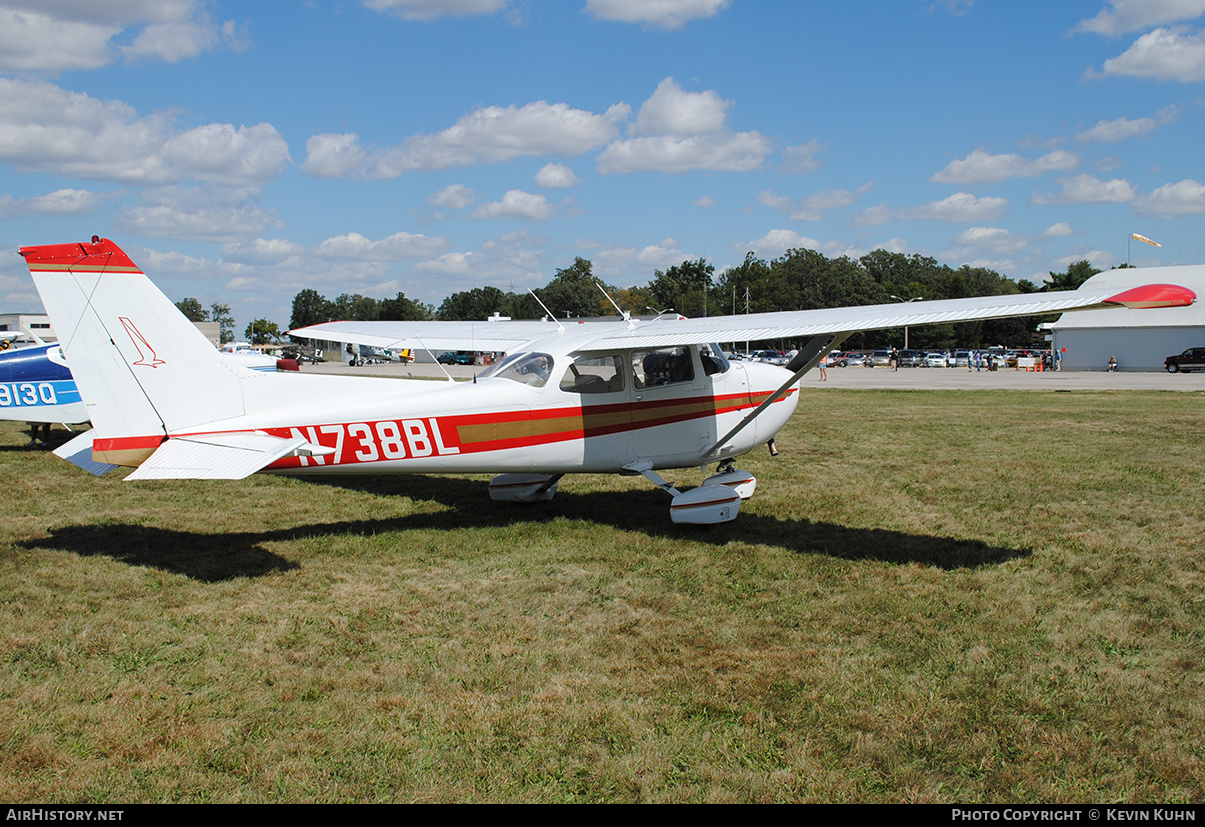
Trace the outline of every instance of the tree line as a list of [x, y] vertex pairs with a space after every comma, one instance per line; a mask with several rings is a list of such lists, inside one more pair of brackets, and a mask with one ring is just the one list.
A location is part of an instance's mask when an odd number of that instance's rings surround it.
[[[1015, 281], [988, 268], [965, 265], [954, 269], [928, 256], [876, 250], [857, 259], [846, 256], [831, 259], [816, 250], [794, 249], [771, 261], [748, 252], [743, 262], [716, 275], [714, 266], [702, 258], [655, 271], [649, 284], [619, 289], [594, 276], [590, 260], [578, 257], [570, 266], [558, 269], [548, 284], [526, 295], [487, 286], [451, 294], [437, 307], [408, 299], [401, 291], [393, 298], [375, 299], [357, 294], [343, 294], [331, 301], [312, 289], [303, 289], [293, 298], [290, 329], [337, 320], [372, 321], [401, 320], [483, 320], [496, 313], [516, 319], [596, 317], [616, 314], [607, 296], [623, 310], [638, 315], [672, 310], [690, 317], [811, 309], [1075, 289], [1098, 270], [1087, 261], [1077, 261], [1039, 286], [1028, 280]], [[938, 350], [999, 344], [1018, 347], [1033, 345], [1038, 318], [1023, 317], [911, 328], [909, 342], [916, 349]], [[228, 305], [215, 303], [208, 312], [193, 298], [176, 303], [193, 321], [220, 321], [223, 342], [233, 339], [234, 322]], [[871, 331], [853, 335], [846, 346], [858, 349], [903, 345], [903, 331]], [[257, 344], [279, 339], [281, 332], [275, 323], [259, 318], [247, 326], [246, 339]]]

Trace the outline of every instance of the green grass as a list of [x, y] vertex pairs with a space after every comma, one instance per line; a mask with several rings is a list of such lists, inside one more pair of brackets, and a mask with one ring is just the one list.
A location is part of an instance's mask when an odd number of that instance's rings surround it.
[[[491, 503], [482, 477], [378, 477], [124, 484], [120, 471], [98, 480], [47, 454], [26, 452], [16, 425], [0, 425], [6, 492], [0, 512], [0, 801], [794, 801], [1205, 801], [1205, 607], [1202, 509], [1205, 408], [1194, 394], [809, 391], [774, 460], [761, 451], [740, 464], [759, 477], [759, 490], [733, 524], [705, 529], [672, 526], [666, 496], [638, 478], [566, 477], [554, 502], [534, 507]], [[668, 476], [695, 485], [697, 470]]]

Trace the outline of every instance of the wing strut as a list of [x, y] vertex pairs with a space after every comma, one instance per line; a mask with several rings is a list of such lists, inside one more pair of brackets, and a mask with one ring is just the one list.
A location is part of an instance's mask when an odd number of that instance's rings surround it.
[[793, 374], [775, 392], [768, 397], [726, 434], [701, 452], [700, 457], [706, 462], [716, 457], [722, 447], [752, 422], [770, 405], [782, 398], [801, 377], [819, 363], [821, 357], [842, 343], [854, 331], [848, 331], [829, 334], [820, 334], [810, 339], [797, 355], [785, 368]]

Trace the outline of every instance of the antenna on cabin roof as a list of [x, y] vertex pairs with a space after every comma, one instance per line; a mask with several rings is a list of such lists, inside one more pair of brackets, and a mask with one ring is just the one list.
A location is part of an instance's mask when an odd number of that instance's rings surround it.
[[535, 293], [534, 290], [529, 290], [529, 292], [549, 317], [557, 324], [558, 328], [563, 331], [564, 328], [557, 319]]
[[623, 320], [628, 323], [629, 330], [634, 327], [630, 317], [630, 312], [621, 310], [617, 304], [599, 282], [595, 282], [597, 286], [603, 294], [620, 315]]

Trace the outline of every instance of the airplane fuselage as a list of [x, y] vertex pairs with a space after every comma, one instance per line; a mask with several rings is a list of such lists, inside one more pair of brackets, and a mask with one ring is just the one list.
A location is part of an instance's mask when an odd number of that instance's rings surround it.
[[[335, 450], [331, 455], [288, 457], [271, 464], [267, 471], [289, 473], [467, 472], [529, 471], [538, 473], [617, 472], [635, 461], [646, 460], [659, 469], [701, 465], [702, 451], [781, 384], [789, 374], [777, 367], [731, 365], [726, 372], [683, 387], [632, 389], [599, 395], [586, 403], [581, 396], [547, 387], [535, 389], [499, 378], [453, 385], [406, 399], [411, 381], [399, 380], [395, 397], [367, 407], [362, 397], [348, 408], [312, 424], [262, 423], [259, 429], [278, 437], [304, 437], [308, 442]], [[739, 456], [766, 442], [786, 423], [797, 404], [797, 392], [790, 392], [727, 447], [720, 457]]]
[[[417, 380], [299, 375], [271, 386], [272, 399], [259, 397], [256, 377], [247, 378], [248, 406], [257, 414], [217, 422], [204, 429], [180, 429], [167, 435], [177, 437], [220, 431], [257, 431], [284, 438], [300, 437], [331, 452], [324, 455], [284, 457], [265, 468], [265, 472], [290, 474], [463, 472], [614, 473], [639, 460], [659, 469], [694, 466], [742, 455], [773, 437], [788, 420], [798, 401], [795, 387], [710, 460], [703, 461], [701, 453], [790, 377], [781, 367], [723, 362], [721, 371], [706, 374], [699, 348], [677, 348], [678, 358], [691, 358], [689, 378], [641, 387], [631, 367], [632, 351], [599, 355], [618, 366], [611, 388], [583, 394], [556, 380], [576, 362], [572, 354], [546, 354], [553, 375], [537, 386], [497, 375], [460, 383]], [[98, 460], [135, 466], [164, 440], [163, 435], [107, 440], [99, 436], [92, 447]]]

